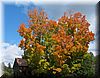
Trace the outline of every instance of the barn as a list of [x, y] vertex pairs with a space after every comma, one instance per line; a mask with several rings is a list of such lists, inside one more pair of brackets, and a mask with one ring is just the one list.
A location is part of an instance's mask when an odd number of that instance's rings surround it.
[[28, 65], [26, 60], [21, 58], [15, 58], [14, 65], [13, 66], [14, 78], [25, 78], [28, 73]]

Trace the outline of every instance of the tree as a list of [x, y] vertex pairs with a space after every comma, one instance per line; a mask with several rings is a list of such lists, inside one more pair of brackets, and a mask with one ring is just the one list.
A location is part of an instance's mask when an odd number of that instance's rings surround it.
[[7, 67], [3, 61], [2, 63], [3, 71], [2, 69], [3, 73], [2, 78], [9, 78], [7, 77], [12, 78], [13, 74], [13, 69], [11, 68], [11, 64], [9, 62]]
[[77, 76], [83, 76], [85, 78], [94, 78], [95, 74], [95, 70], [94, 57], [92, 53], [86, 53], [83, 57], [83, 59], [81, 59], [81, 68], [76, 72]]
[[8, 68], [12, 69], [11, 68], [11, 64], [9, 63], [8, 63]]
[[48, 17], [46, 13], [42, 9], [40, 12], [36, 9], [33, 10], [30, 10], [28, 14], [29, 18], [29, 24], [28, 28], [24, 23], [20, 25], [20, 27], [18, 30], [19, 33], [23, 38], [20, 42], [19, 46], [24, 52], [23, 58], [26, 59], [31, 69], [36, 73], [47, 73], [48, 71], [52, 71], [50, 72], [54, 74], [60, 73], [58, 74], [65, 74], [65, 76], [67, 71], [67, 75], [72, 74], [81, 68], [81, 60], [82, 60], [84, 55], [87, 54], [88, 49], [89, 45], [89, 42], [94, 40], [94, 34], [88, 30], [90, 25], [86, 19], [86, 16], [79, 12], [73, 14], [68, 16], [65, 11], [65, 13], [62, 17], [58, 19], [58, 21], [48, 19]]

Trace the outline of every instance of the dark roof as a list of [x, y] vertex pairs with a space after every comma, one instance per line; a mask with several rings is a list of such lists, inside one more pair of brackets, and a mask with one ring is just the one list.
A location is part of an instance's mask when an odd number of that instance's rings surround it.
[[18, 66], [28, 66], [27, 63], [28, 62], [24, 59], [20, 58], [15, 58], [14, 66], [16, 62]]

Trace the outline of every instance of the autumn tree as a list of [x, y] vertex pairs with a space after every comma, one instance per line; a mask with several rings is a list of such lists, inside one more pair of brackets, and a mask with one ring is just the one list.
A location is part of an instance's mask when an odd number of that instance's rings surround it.
[[67, 15], [67, 13], [63, 13], [65, 14], [57, 20], [57, 21], [49, 19], [47, 15], [44, 11], [44, 10], [39, 11], [36, 9], [33, 10], [30, 10], [28, 14], [29, 18], [29, 22], [28, 20], [29, 25], [27, 27], [24, 23], [20, 25], [19, 29], [18, 30], [19, 34], [21, 35], [23, 39], [20, 42], [19, 46], [24, 52], [23, 59], [24, 57], [27, 61], [30, 67], [34, 73], [45, 73], [49, 71], [54, 74], [58, 73], [66, 75], [66, 72], [68, 76], [68, 74], [72, 74], [81, 68], [82, 64], [82, 59], [84, 59], [84, 55], [87, 54], [88, 54], [89, 43], [94, 40], [94, 34], [88, 30], [90, 25], [86, 19], [86, 16], [79, 12], [75, 13], [71, 15]]

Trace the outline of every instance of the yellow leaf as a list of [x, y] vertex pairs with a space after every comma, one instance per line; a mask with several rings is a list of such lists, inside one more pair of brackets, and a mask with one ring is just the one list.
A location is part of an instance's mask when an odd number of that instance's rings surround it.
[[53, 74], [56, 74], [55, 70], [54, 72], [53, 70]]
[[59, 72], [63, 71], [62, 70], [61, 68], [56, 68], [58, 69], [53, 69]]
[[42, 55], [44, 55], [44, 51], [42, 49], [40, 53]]

